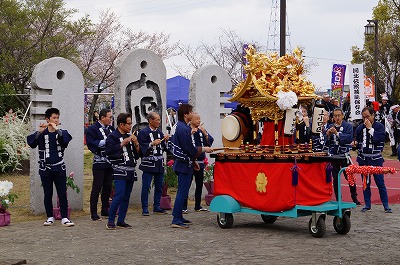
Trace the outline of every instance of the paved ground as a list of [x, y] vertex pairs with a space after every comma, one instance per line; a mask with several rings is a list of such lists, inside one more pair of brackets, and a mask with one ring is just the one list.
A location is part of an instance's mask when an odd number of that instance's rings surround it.
[[191, 212], [185, 216], [195, 223], [189, 230], [168, 228], [172, 215], [153, 215], [144, 218], [136, 211], [129, 213], [126, 220], [134, 229], [105, 230], [105, 221], [96, 222], [90, 221], [88, 216], [73, 220], [77, 226], [69, 228], [62, 227], [58, 221], [51, 227], [42, 227], [42, 221], [35, 221], [12, 224], [7, 227], [0, 227], [0, 264], [10, 264], [14, 261], [26, 260], [28, 264], [287, 264], [397, 264], [400, 257], [400, 221], [400, 205], [393, 205], [394, 214], [385, 214], [381, 205], [374, 205], [370, 212], [360, 213], [360, 207], [353, 210], [351, 218], [352, 226], [351, 231], [346, 235], [340, 235], [335, 232], [332, 223], [333, 217], [328, 216], [326, 221], [327, 231], [324, 238], [312, 238], [308, 231], [309, 217], [293, 218], [280, 218], [272, 225], [264, 224], [259, 216], [248, 214], [234, 214], [235, 221], [232, 229], [222, 229], [217, 226], [215, 213]]
[[[385, 185], [387, 189], [389, 198], [389, 205], [396, 204], [400, 204], [400, 171], [395, 172], [397, 173], [391, 174], [385, 174]], [[348, 186], [348, 183], [345, 179], [342, 173], [341, 178], [343, 197], [343, 201], [352, 201], [350, 193]], [[379, 191], [372, 177], [371, 187], [372, 193], [371, 199], [372, 203], [380, 203]], [[364, 202], [363, 197], [363, 185], [361, 179], [361, 177], [358, 173], [356, 181], [358, 196], [359, 201], [363, 203]], [[396, 159], [385, 159], [384, 166], [388, 167], [392, 167], [400, 169], [400, 162]], [[357, 165], [356, 161], [356, 157], [353, 157], [353, 163]], [[332, 196], [333, 201], [335, 199], [334, 194]]]

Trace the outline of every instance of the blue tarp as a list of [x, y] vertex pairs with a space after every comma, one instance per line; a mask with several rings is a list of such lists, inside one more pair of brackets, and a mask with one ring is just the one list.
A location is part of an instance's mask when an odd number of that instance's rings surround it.
[[[178, 108], [180, 103], [188, 103], [189, 92], [190, 80], [185, 78], [181, 76], [176, 76], [166, 80], [167, 81], [166, 86], [167, 86], [166, 91], [167, 89], [167, 109], [170, 108], [174, 108], [176, 111]], [[224, 104], [225, 109], [226, 108], [230, 108], [235, 109], [237, 105], [237, 102], [230, 102]], [[225, 92], [224, 96], [230, 98], [231, 96], [226, 93]]]
[[178, 108], [180, 103], [188, 103], [189, 88], [190, 80], [185, 78], [181, 76], [176, 76], [166, 80], [168, 81], [167, 82], [166, 84], [167, 88], [167, 108], [174, 108], [176, 111]]

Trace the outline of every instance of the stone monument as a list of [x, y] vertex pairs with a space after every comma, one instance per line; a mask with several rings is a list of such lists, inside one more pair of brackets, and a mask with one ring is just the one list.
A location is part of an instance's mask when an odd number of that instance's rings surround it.
[[[84, 123], [84, 80], [82, 74], [77, 66], [69, 60], [59, 57], [55, 57], [44, 60], [37, 64], [32, 74], [31, 107], [31, 121], [32, 131], [36, 131], [40, 122], [45, 122], [44, 112], [50, 107], [54, 107], [60, 109], [60, 129], [66, 129], [71, 134], [73, 138], [65, 152], [64, 160], [66, 165], [67, 172], [67, 178], [71, 171], [75, 173], [74, 179], [76, 184], [82, 191], [78, 194], [68, 189], [68, 196], [69, 206], [73, 209], [83, 209], [83, 187]], [[36, 148], [31, 150], [30, 163], [30, 205], [33, 213], [44, 213], [43, 194], [43, 190], [38, 170], [38, 150]], [[56, 192], [54, 188], [54, 200], [53, 204], [55, 207]]]
[[221, 121], [225, 116], [231, 112], [231, 108], [225, 108], [223, 104], [228, 102], [228, 98], [224, 97], [224, 93], [229, 92], [232, 87], [231, 79], [226, 70], [219, 66], [213, 65], [200, 68], [195, 72], [190, 80], [189, 100], [189, 104], [193, 105], [195, 112], [200, 113], [202, 124], [203, 122], [206, 129], [214, 138], [214, 147], [222, 147]]
[[[166, 68], [160, 57], [150, 50], [142, 49], [138, 49], [129, 52], [123, 56], [117, 64], [115, 72], [116, 82], [114, 99], [115, 105], [115, 117], [122, 112], [128, 112], [132, 114], [132, 131], [136, 131], [147, 126], [148, 124], [146, 117], [150, 111], [154, 111], [160, 114], [161, 118], [161, 122], [160, 129], [166, 133], [165, 111], [166, 107]], [[132, 196], [134, 204], [140, 204], [140, 198], [142, 178], [141, 179], [142, 171], [137, 168], [138, 180], [134, 185]], [[149, 196], [149, 202], [151, 202], [153, 193], [151, 191], [151, 196]]]

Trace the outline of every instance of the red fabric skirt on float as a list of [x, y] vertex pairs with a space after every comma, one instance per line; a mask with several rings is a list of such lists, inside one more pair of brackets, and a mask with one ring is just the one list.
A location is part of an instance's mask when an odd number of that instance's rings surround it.
[[330, 201], [332, 194], [332, 182], [327, 182], [326, 173], [326, 168], [327, 162], [310, 163], [304, 162], [297, 163], [298, 169], [298, 185], [293, 185], [292, 167], [294, 166], [294, 162], [268, 162], [264, 163], [256, 162], [224, 162], [216, 161], [214, 169], [214, 195], [229, 195], [239, 202], [242, 206], [257, 210], [269, 212], [278, 212], [288, 210], [297, 205], [315, 206]]

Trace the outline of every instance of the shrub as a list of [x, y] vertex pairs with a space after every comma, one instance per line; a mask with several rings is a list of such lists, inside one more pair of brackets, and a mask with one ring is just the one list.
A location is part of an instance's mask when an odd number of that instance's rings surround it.
[[0, 173], [10, 172], [11, 171], [18, 170], [20, 165], [19, 161], [29, 158], [29, 148], [26, 142], [26, 137], [29, 133], [30, 126], [27, 122], [23, 122], [21, 118], [15, 113], [8, 114], [0, 118]]

